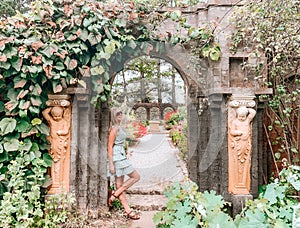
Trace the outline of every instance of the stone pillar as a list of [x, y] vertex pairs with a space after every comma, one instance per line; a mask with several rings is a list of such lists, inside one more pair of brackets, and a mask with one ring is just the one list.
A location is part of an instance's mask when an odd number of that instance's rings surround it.
[[50, 129], [50, 134], [48, 138], [51, 145], [49, 153], [53, 160], [51, 170], [51, 175], [52, 183], [48, 192], [48, 194], [57, 194], [65, 192], [69, 192], [70, 165], [70, 146], [71, 112], [70, 99], [69, 95], [48, 95], [49, 100], [46, 103], [48, 107], [43, 111], [43, 115], [48, 122]]
[[229, 168], [228, 166], [229, 180], [228, 191], [235, 195], [246, 194], [250, 194], [250, 185], [251, 181], [250, 174], [251, 161], [252, 143], [252, 121], [256, 113], [256, 112], [253, 108], [256, 104], [254, 100], [255, 96], [232, 96], [229, 103], [228, 112], [228, 146]]

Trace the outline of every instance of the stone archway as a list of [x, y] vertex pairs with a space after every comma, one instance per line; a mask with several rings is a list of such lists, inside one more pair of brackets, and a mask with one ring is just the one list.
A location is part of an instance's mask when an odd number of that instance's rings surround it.
[[[144, 55], [164, 59], [175, 67], [181, 76], [188, 89], [187, 90], [188, 146], [188, 165], [189, 177], [199, 185], [200, 191], [209, 190], [214, 190], [228, 201], [233, 201], [238, 205], [241, 199], [229, 193], [228, 188], [228, 135], [227, 131], [228, 123], [228, 105], [232, 98], [240, 97], [238, 102], [243, 101], [244, 97], [251, 97], [255, 103], [256, 115], [253, 120], [252, 135], [251, 181], [250, 194], [254, 196], [258, 195], [258, 186], [263, 183], [262, 177], [264, 172], [262, 165], [258, 161], [264, 160], [268, 156], [263, 152], [261, 139], [262, 135], [262, 115], [264, 107], [264, 101], [259, 99], [259, 95], [273, 92], [258, 85], [243, 84], [244, 71], [240, 68], [241, 58], [245, 58], [248, 53], [240, 53], [234, 56], [229, 53], [228, 42], [224, 37], [230, 34], [230, 29], [219, 35], [220, 45], [224, 54], [219, 62], [212, 62], [196, 60], [191, 55], [191, 51], [179, 45], [173, 46], [167, 43], [149, 42], [141, 43], [141, 48], [133, 55], [128, 55], [125, 50], [120, 61], [116, 61], [111, 67], [110, 74], [112, 83], [117, 73], [122, 70], [125, 64], [132, 59]], [[69, 94], [74, 94], [72, 109], [72, 115], [73, 127], [72, 131], [70, 188], [76, 195], [80, 207], [84, 208], [95, 209], [99, 206], [106, 204], [107, 185], [106, 172], [106, 149], [109, 126], [109, 108], [107, 104], [100, 104], [96, 109], [88, 103], [90, 96], [89, 90], [79, 91], [70, 91]], [[208, 3], [206, 7], [207, 13], [202, 15], [199, 20], [208, 21], [220, 15], [228, 16], [227, 13], [233, 5], [223, 1], [223, 5], [219, 7]], [[228, 21], [223, 20], [221, 27], [229, 28]]]
[[[109, 108], [106, 103], [101, 103], [97, 109], [88, 103], [90, 95], [88, 91], [72, 91], [70, 88], [69, 93], [74, 93], [72, 109], [72, 121], [73, 123], [71, 149], [71, 164], [70, 187], [71, 191], [75, 193], [76, 197], [81, 208], [85, 208], [96, 209], [98, 206], [106, 204], [107, 183], [106, 176], [106, 153], [107, 137], [109, 129]], [[171, 46], [163, 44], [147, 43], [149, 45], [153, 45], [151, 50], [148, 54], [153, 57], [161, 58], [166, 60], [174, 66], [181, 75], [188, 88], [189, 99], [188, 110], [188, 119], [191, 120], [188, 125], [190, 132], [197, 130], [199, 120], [198, 115], [199, 103], [199, 99], [201, 92], [200, 84], [195, 78], [205, 78], [208, 74], [207, 67], [201, 68], [189, 61], [190, 57], [189, 51], [179, 46]], [[124, 62], [117, 68], [112, 65], [111, 80], [113, 80], [117, 72], [121, 70], [124, 65], [130, 59], [125, 55]], [[189, 143], [190, 150], [197, 147], [198, 139]], [[154, 50], [158, 50], [157, 45], [159, 45], [159, 52]], [[146, 54], [142, 52], [139, 54], [143, 55]], [[206, 64], [203, 62], [202, 67]], [[192, 135], [190, 138], [193, 139]]]

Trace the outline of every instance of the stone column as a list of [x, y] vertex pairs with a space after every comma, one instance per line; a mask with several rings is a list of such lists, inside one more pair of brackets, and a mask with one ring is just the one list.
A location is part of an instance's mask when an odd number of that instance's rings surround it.
[[65, 192], [69, 192], [70, 163], [70, 139], [71, 117], [71, 112], [70, 99], [69, 95], [48, 95], [49, 100], [46, 103], [48, 107], [43, 111], [43, 115], [48, 122], [50, 129], [50, 134], [48, 138], [51, 145], [49, 153], [53, 160], [51, 170], [51, 175], [52, 183], [48, 192], [48, 194], [57, 194]]
[[228, 155], [229, 159], [228, 163], [229, 165], [228, 170], [229, 176], [228, 191], [235, 195], [250, 194], [250, 185], [251, 181], [250, 174], [251, 161], [252, 143], [252, 121], [256, 113], [257, 112], [253, 109], [256, 105], [254, 100], [255, 96], [232, 96], [229, 103], [228, 112]]

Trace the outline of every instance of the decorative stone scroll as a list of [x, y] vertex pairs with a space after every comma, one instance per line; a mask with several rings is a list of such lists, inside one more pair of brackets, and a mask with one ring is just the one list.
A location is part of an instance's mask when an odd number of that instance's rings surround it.
[[44, 110], [43, 113], [44, 118], [47, 120], [50, 127], [50, 135], [48, 139], [51, 145], [49, 153], [52, 157], [53, 161], [51, 169], [51, 175], [52, 183], [48, 192], [48, 194], [57, 194], [69, 191], [70, 159], [70, 138], [71, 116], [71, 108], [69, 99], [71, 98], [67, 95], [48, 95], [49, 100], [46, 103], [49, 107]]
[[257, 112], [253, 109], [257, 103], [254, 100], [255, 96], [232, 96], [228, 104], [228, 162], [229, 166], [228, 168], [229, 176], [228, 191], [235, 195], [245, 195], [250, 194], [250, 185], [251, 181], [250, 176], [251, 159], [252, 147], [252, 121], [256, 113]]

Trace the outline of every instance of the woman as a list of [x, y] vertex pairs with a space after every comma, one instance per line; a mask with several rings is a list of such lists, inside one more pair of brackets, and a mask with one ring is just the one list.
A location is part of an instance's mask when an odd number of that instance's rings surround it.
[[[129, 207], [128, 203], [126, 198], [125, 191], [140, 179], [140, 175], [133, 167], [127, 158], [126, 153], [124, 147], [124, 142], [126, 138], [126, 134], [124, 130], [120, 126], [122, 118], [122, 112], [118, 110], [112, 110], [112, 116], [111, 114], [112, 121], [112, 125], [109, 133], [108, 144], [108, 153], [109, 171], [108, 176], [114, 175], [116, 183], [116, 190], [112, 192], [112, 193], [108, 200], [108, 206], [110, 207], [115, 199], [118, 198], [122, 204], [125, 210], [127, 217], [134, 220], [140, 219], [139, 215]], [[126, 174], [130, 178], [125, 181], [123, 181]]]

